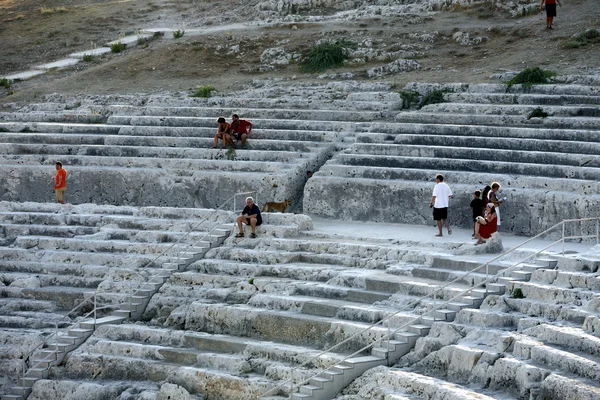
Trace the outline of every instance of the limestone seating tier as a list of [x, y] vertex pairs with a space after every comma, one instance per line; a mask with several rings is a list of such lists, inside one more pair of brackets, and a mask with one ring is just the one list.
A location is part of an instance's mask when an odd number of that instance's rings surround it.
[[[589, 290], [594, 278], [594, 274], [551, 269], [541, 260], [540, 264], [523, 264], [523, 274], [508, 282], [507, 294], [519, 286], [525, 298], [500, 298], [493, 296], [485, 300], [481, 309], [462, 309], [452, 323], [434, 323], [429, 337], [418, 344], [414, 354], [405, 357], [399, 365], [409, 365], [418, 372], [459, 383], [469, 382], [470, 387], [495, 390], [510, 381], [511, 392], [519, 398], [569, 399], [596, 398], [600, 395], [600, 387], [597, 380], [600, 349], [600, 339], [581, 330], [582, 318], [578, 317], [587, 313], [586, 309], [598, 300], [598, 293]], [[460, 368], [458, 361], [467, 359], [474, 361], [465, 363]], [[557, 381], [562, 382], [562, 387], [555, 386]], [[554, 321], [560, 321], [562, 325], [553, 325]]]
[[[455, 194], [454, 204], [469, 204], [475, 187], [479, 189], [497, 179], [503, 186], [502, 193], [511, 199], [503, 207], [503, 229], [524, 234], [535, 234], [565, 217], [556, 210], [570, 209], [571, 217], [576, 218], [598, 211], [588, 197], [599, 177], [595, 157], [599, 126], [596, 117], [555, 117], [528, 120], [523, 116], [509, 115], [505, 113], [522, 113], [535, 107], [506, 104], [479, 104], [461, 103], [462, 99], [475, 103], [479, 94], [507, 94], [506, 85], [466, 85], [457, 84], [435, 85], [414, 83], [405, 88], [425, 93], [438, 89], [450, 89], [464, 97], [453, 97], [453, 103], [434, 104], [417, 111], [401, 112], [394, 123], [378, 122], [356, 125], [356, 142], [327, 162], [305, 186], [304, 212], [324, 217], [395, 222], [422, 223], [431, 219], [429, 210], [422, 207], [430, 197], [433, 184], [428, 184], [437, 173], [443, 173]], [[517, 87], [510, 88], [507, 92], [517, 100], [522, 96], [598, 96], [599, 86], [556, 84], [535, 86], [529, 90]], [[595, 106], [564, 105], [557, 101], [554, 110], [569, 110], [566, 114], [578, 114], [585, 107], [587, 115], [593, 115], [599, 109]], [[471, 224], [468, 212], [450, 217], [454, 224], [467, 227]], [[353, 193], [371, 193], [369, 197], [356, 201], [347, 191], [349, 187]], [[539, 215], [544, 215], [546, 222], [540, 222]], [[551, 124], [569, 129], [554, 129]], [[395, 200], [400, 196], [402, 204]], [[550, 210], [547, 200], [553, 204]]]
[[551, 105], [596, 105], [600, 103], [600, 96], [586, 95], [560, 95], [538, 94], [514, 94], [508, 93], [504, 94], [500, 93], [466, 93], [449, 93], [444, 95], [445, 99], [451, 102], [456, 102], [471, 103], [476, 102], [480, 104], [513, 104], [542, 106]]
[[[501, 115], [506, 116], [511, 115], [528, 117], [530, 113], [539, 108], [539, 105], [521, 105], [499, 104], [473, 104], [461, 102], [459, 103], [443, 103], [433, 104], [424, 107], [419, 111], [434, 114], [448, 113], [451, 114], [490, 115]], [[600, 107], [577, 105], [554, 105], [550, 106], [544, 106], [543, 111], [554, 117], [596, 117], [600, 116]]]
[[[512, 143], [505, 147], [501, 144], [493, 150], [493, 160], [490, 160], [489, 147], [478, 148], [476, 139], [472, 146], [462, 147], [460, 141], [452, 146], [438, 139], [435, 143], [426, 143], [420, 138], [414, 143], [406, 144], [402, 143], [388, 144], [369, 144], [357, 143], [338, 157], [350, 157], [354, 155], [361, 155], [390, 157], [443, 158], [463, 160], [479, 160], [491, 162], [506, 162], [579, 166], [598, 168], [598, 159], [594, 150], [598, 147], [593, 144], [580, 143], [579, 146], [572, 142], [566, 145], [564, 152], [558, 152], [556, 146], [552, 148], [550, 144], [537, 146], [528, 145], [523, 149], [519, 148], [520, 142]], [[587, 147], [589, 151], [583, 149]], [[582, 154], [582, 150], [586, 152]]]
[[27, 121], [7, 122], [0, 122], [0, 133], [13, 132], [28, 133], [32, 132], [47, 133], [83, 134], [93, 134], [104, 135], [119, 134], [120, 126], [97, 124], [89, 124], [62, 122], [33, 122], [25, 120]]
[[532, 139], [571, 141], [598, 142], [599, 138], [596, 130], [566, 129], [554, 129], [539, 127], [488, 126], [478, 126], [447, 123], [441, 120], [440, 123], [411, 123], [395, 124], [378, 122], [369, 126], [361, 125], [357, 138], [358, 142], [373, 143], [394, 141], [397, 134], [401, 139], [402, 135], [432, 135], [501, 138]]
[[389, 113], [373, 111], [338, 110], [318, 109], [283, 109], [279, 107], [266, 109], [245, 107], [241, 108], [201, 107], [166, 107], [148, 106], [140, 107], [120, 105], [111, 105], [102, 109], [100, 113], [112, 116], [153, 116], [168, 117], [211, 118], [214, 122], [218, 116], [225, 116], [230, 121], [231, 114], [236, 113], [242, 118], [250, 120], [258, 125], [261, 120], [266, 119], [299, 120], [328, 121], [368, 121], [386, 118], [390, 117]]
[[[107, 124], [114, 125], [151, 126], [174, 127], [212, 127], [215, 134], [217, 129], [216, 119], [211, 117], [172, 117], [150, 116], [125, 116], [119, 115], [108, 117]], [[324, 120], [320, 121], [314, 120], [288, 119], [269, 119], [265, 118], [261, 119], [253, 118], [252, 121], [257, 128], [265, 129], [304, 130], [314, 131], [318, 130], [327, 131], [353, 131], [355, 126], [362, 122], [353, 122]]]
[[[71, 376], [81, 378], [92, 378], [92, 372], [89, 366], [95, 364], [102, 372], [94, 379], [120, 379], [119, 375], [125, 373], [130, 380], [165, 380], [182, 385], [182, 374], [187, 378], [183, 386], [191, 393], [218, 396], [231, 399], [246, 399], [255, 397], [280, 380], [288, 377], [291, 367], [317, 355], [318, 351], [308, 351], [304, 348], [224, 335], [213, 335], [188, 331], [178, 331], [131, 325], [121, 325], [101, 328], [81, 347], [73, 352], [65, 366], [66, 372]], [[310, 375], [310, 368], [328, 366], [340, 358], [335, 353], [326, 353], [317, 358], [313, 367], [297, 370], [300, 376]], [[218, 383], [221, 388], [215, 392], [207, 390], [210, 385]], [[100, 359], [104, 360], [101, 365], [97, 363]]]
[[[594, 75], [582, 76], [577, 80], [566, 81], [559, 83], [555, 83], [526, 86], [520, 84], [509, 86], [505, 84], [485, 84], [477, 83], [473, 84], [455, 83], [434, 84], [428, 83], [411, 82], [405, 86], [405, 90], [412, 90], [426, 93], [436, 90], [449, 90], [454, 93], [482, 93], [487, 94], [492, 93], [524, 95], [537, 94], [554, 95], [552, 96], [571, 95], [596, 96], [600, 95], [600, 85]], [[590, 78], [596, 79], [590, 82]], [[587, 82], [582, 81], [587, 80]]]
[[[521, 161], [527, 159], [528, 153], [524, 152], [506, 151], [500, 155], [504, 160], [491, 161], [487, 159], [481, 159], [477, 157], [485, 154], [485, 150], [477, 149], [473, 151], [466, 149], [462, 153], [470, 158], [454, 159], [450, 153], [453, 149], [439, 147], [435, 149], [429, 148], [424, 149], [416, 146], [407, 150], [423, 154], [423, 156], [408, 154], [404, 156], [394, 156], [359, 154], [339, 154], [325, 165], [343, 164], [357, 167], [366, 166], [386, 168], [403, 169], [435, 170], [436, 165], [444, 165], [437, 171], [451, 171], [459, 177], [463, 171], [479, 171], [480, 175], [497, 174], [525, 175], [531, 177], [538, 177], [566, 179], [576, 179], [581, 181], [592, 181], [598, 179], [598, 168], [578, 165], [572, 165], [579, 163], [584, 164], [585, 160], [574, 155], [555, 153], [549, 156], [543, 153], [538, 153], [536, 158], [539, 163], [530, 163]], [[563, 162], [563, 165], [554, 165], [550, 161], [555, 154], [558, 162]], [[466, 183], [462, 179], [450, 180], [446, 177], [447, 182]], [[582, 188], [593, 183], [583, 182]]]
[[535, 126], [543, 128], [596, 130], [600, 130], [600, 118], [596, 117], [559, 117], [533, 118], [529, 119], [525, 116], [495, 115], [454, 114], [444, 113], [428, 113], [424, 112], [407, 112], [401, 113], [396, 116], [395, 121], [399, 123], [437, 123], [490, 126], [501, 126], [508, 125], [512, 126], [529, 127]]
[[379, 180], [427, 181], [440, 172], [448, 176], [452, 175], [452, 179], [458, 182], [469, 182], [473, 188], [483, 189], [483, 187], [493, 181], [502, 182], [504, 191], [510, 192], [514, 189], [543, 189], [549, 191], [565, 191], [582, 194], [590, 194], [597, 193], [600, 189], [600, 185], [594, 181], [570, 178], [563, 178], [541, 179], [535, 176], [496, 173], [498, 174], [486, 173], [484, 178], [480, 172], [452, 171], [448, 169], [433, 169], [395, 168], [349, 165], [341, 165], [333, 163], [328, 163], [319, 170], [321, 176], [333, 176], [351, 178], [359, 178]]

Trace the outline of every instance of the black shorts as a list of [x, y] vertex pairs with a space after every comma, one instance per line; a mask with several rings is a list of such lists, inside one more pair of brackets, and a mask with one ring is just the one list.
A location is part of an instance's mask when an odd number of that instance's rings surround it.
[[545, 5], [546, 13], [547, 17], [554, 17], [557, 15], [556, 12], [556, 4], [547, 4]]
[[448, 209], [447, 207], [443, 208], [433, 208], [433, 219], [437, 221], [447, 219]]
[[235, 132], [237, 133], [233, 133], [234, 138], [239, 141], [240, 140], [242, 140], [242, 135], [247, 134], [244, 132]]
[[[256, 226], [260, 226], [262, 224], [262, 220], [257, 219], [257, 221]], [[246, 218], [246, 223], [247, 225], [251, 225], [251, 223], [250, 218]]]

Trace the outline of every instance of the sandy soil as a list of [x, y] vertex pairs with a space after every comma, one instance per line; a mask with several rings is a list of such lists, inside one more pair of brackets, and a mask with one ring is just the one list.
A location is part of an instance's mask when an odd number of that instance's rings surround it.
[[[487, 82], [492, 74], [508, 70], [519, 71], [527, 67], [539, 66], [559, 73], [583, 73], [600, 66], [600, 41], [575, 49], [566, 46], [571, 37], [588, 29], [600, 29], [600, 15], [596, 0], [572, 0], [560, 8], [553, 32], [546, 29], [543, 13], [516, 18], [485, 3], [435, 13], [431, 16], [408, 21], [393, 17], [374, 17], [369, 19], [338, 22], [302, 24], [298, 23], [267, 27], [245, 26], [241, 24], [258, 17], [253, 2], [234, 0], [209, 1], [189, 0], [176, 1], [136, 0], [101, 1], [93, 0], [47, 0], [42, 8], [37, 0], [0, 0], [0, 75], [26, 70], [37, 64], [58, 60], [73, 52], [89, 49], [92, 43], [101, 46], [106, 42], [145, 28], [204, 29], [204, 33], [186, 36], [176, 40], [170, 37], [157, 38], [118, 54], [110, 54], [68, 69], [54, 71], [28, 81], [14, 83], [11, 88], [0, 88], [0, 102], [33, 101], [46, 93], [146, 93], [187, 90], [209, 84], [223, 91], [229, 91], [255, 78], [292, 77], [297, 81], [315, 80], [317, 75], [300, 73], [296, 63], [277, 67], [274, 71], [258, 72], [262, 52], [268, 48], [280, 46], [290, 53], [303, 53], [321, 38], [360, 40], [370, 37], [379, 49], [391, 49], [399, 44], [430, 46], [417, 60], [422, 64], [421, 70], [385, 77], [399, 88], [412, 81], [447, 82]], [[463, 46], [451, 38], [456, 31], [468, 32], [471, 37], [484, 36], [489, 40], [477, 45]], [[366, 69], [387, 63], [370, 61], [359, 65], [344, 67], [331, 72], [353, 71], [362, 80]], [[435, 32], [435, 40], [428, 44], [409, 35]], [[233, 46], [239, 46], [239, 53], [227, 54]]]

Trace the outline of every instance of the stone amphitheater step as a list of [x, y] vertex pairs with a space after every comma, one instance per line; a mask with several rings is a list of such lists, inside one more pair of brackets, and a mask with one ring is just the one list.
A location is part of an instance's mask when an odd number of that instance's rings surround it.
[[42, 133], [57, 133], [81, 135], [113, 135], [118, 134], [121, 127], [116, 125], [94, 124], [85, 124], [62, 122], [52, 123], [54, 122], [31, 122], [24, 118], [24, 121], [4, 122], [0, 122], [0, 132], [6, 132], [33, 133], [37, 132]]
[[[3, 134], [0, 139], [6, 145], [10, 144], [29, 145], [17, 147], [22, 151], [26, 152], [32, 149], [31, 145], [39, 144], [54, 145], [79, 145], [83, 154], [90, 151], [94, 145], [110, 146], [117, 148], [126, 146], [135, 147], [179, 148], [183, 150], [191, 148], [211, 148], [213, 144], [213, 138], [190, 138], [158, 136], [148, 136], [102, 135], [58, 135], [53, 133], [45, 134], [28, 134], [16, 133], [14, 134]], [[283, 151], [312, 152], [322, 148], [323, 144], [303, 141], [279, 140], [263, 140], [255, 140], [247, 151]], [[62, 147], [56, 146], [55, 151], [61, 151]], [[78, 154], [78, 147], [71, 151]]]
[[[598, 168], [587, 164], [588, 155], [584, 158], [576, 155], [562, 155], [558, 153], [538, 153], [528, 162], [528, 152], [499, 151], [499, 157], [504, 158], [492, 162], [486, 159], [486, 150], [476, 149], [472, 151], [468, 149], [463, 149], [461, 156], [469, 158], [452, 158], [452, 152], [457, 149], [444, 148], [426, 149], [420, 150], [415, 146], [407, 151], [417, 151], [422, 154], [408, 154], [404, 156], [390, 156], [359, 154], [338, 154], [329, 164], [333, 163], [357, 166], [367, 166], [391, 168], [432, 169], [437, 165], [443, 165], [446, 171], [478, 171], [481, 177], [487, 174], [513, 174], [554, 178], [571, 178], [585, 180], [598, 180]], [[556, 165], [551, 162], [555, 160], [563, 163]], [[535, 159], [541, 163], [534, 163]], [[593, 164], [598, 160], [591, 160]], [[592, 159], [596, 156], [588, 156]]]
[[494, 126], [488, 126], [442, 123], [381, 123], [377, 122], [370, 125], [359, 125], [357, 136], [357, 142], [373, 143], [393, 141], [398, 135], [399, 139], [404, 135], [432, 135], [478, 137], [499, 138], [532, 139], [571, 141], [596, 142], [600, 140], [595, 130], [575, 129], [570, 128], [564, 129], [556, 129], [536, 127]]
[[[216, 133], [216, 127], [215, 118], [203, 117], [170, 117], [148, 116], [112, 116], [107, 119], [107, 124], [112, 125], [152, 126], [169, 127], [210, 127]], [[327, 131], [353, 131], [356, 122], [349, 122], [326, 120], [317, 121], [313, 120], [287, 119], [255, 119], [251, 120], [259, 129], [298, 130], [303, 130], [314, 131], [318, 130]]]
[[600, 129], [600, 117], [557, 117], [535, 118], [528, 119], [527, 116], [491, 115], [456, 114], [440, 113], [412, 112], [404, 112], [396, 115], [395, 121], [401, 123], [433, 123], [440, 122], [446, 124], [478, 125], [483, 126], [501, 126], [505, 125], [526, 127], [536, 126], [544, 128], [573, 129], [596, 130]]
[[309, 346], [316, 349], [327, 348], [357, 333], [353, 339], [335, 349], [336, 354], [356, 351], [369, 344], [375, 339], [384, 337], [388, 332], [388, 328], [374, 327], [364, 333], [363, 331], [372, 325], [365, 323], [293, 312], [259, 308], [243, 305], [209, 304], [195, 302], [189, 305], [185, 321], [185, 329], [205, 332], [213, 334], [228, 334], [238, 336], [250, 337], [258, 340], [275, 341], [298, 346]]
[[80, 112], [76, 111], [42, 111], [40, 112], [36, 111], [34, 112], [0, 112], [0, 121], [9, 122], [47, 123], [52, 122], [65, 122], [77, 124], [99, 124], [105, 122], [105, 117], [101, 115], [83, 111]]
[[569, 105], [595, 105], [600, 104], [600, 96], [586, 95], [572, 95], [566, 94], [562, 95], [538, 94], [527, 94], [523, 93], [519, 94], [504, 93], [476, 93], [465, 92], [461, 93], [448, 93], [443, 96], [448, 102], [458, 102], [471, 103], [476, 102], [480, 104], [516, 104], [527, 105], [544, 106], [548, 105], [552, 106]]
[[[394, 143], [400, 144], [430, 146], [434, 148], [438, 146], [446, 146], [464, 148], [490, 148], [512, 150], [520, 150], [534, 153], [543, 152], [587, 154], [597, 154], [600, 147], [600, 143], [595, 142], [575, 141], [544, 140], [530, 139], [504, 138], [491, 138], [482, 136], [417, 135], [405, 134], [395, 136]], [[353, 147], [353, 151], [359, 152], [367, 152], [372, 149], [375, 150], [375, 154], [381, 154], [381, 151], [377, 151], [377, 145], [367, 145], [357, 144]]]
[[451, 400], [478, 400], [509, 399], [503, 391], [478, 390], [470, 385], [468, 387], [417, 373], [394, 368], [384, 368], [380, 367], [369, 370], [348, 387], [350, 391], [365, 400], [374, 400], [378, 398], [384, 398], [392, 400], [433, 400], [439, 398]]
[[141, 107], [117, 105], [109, 105], [105, 109], [111, 117], [109, 117], [109, 124], [113, 124], [114, 120], [124, 116], [158, 116], [167, 120], [172, 117], [195, 118], [207, 118], [212, 119], [214, 127], [216, 118], [221, 115], [229, 117], [232, 113], [236, 113], [252, 121], [260, 121], [264, 119], [299, 120], [324, 121], [368, 121], [390, 118], [389, 114], [381, 111], [351, 110], [311, 109], [306, 110], [296, 108], [292, 109], [276, 108], [256, 108], [208, 107], [165, 107], [147, 106]]
[[[600, 349], [600, 340], [596, 337], [587, 334], [579, 328], [564, 326], [555, 326], [542, 323], [537, 319], [528, 323], [522, 315], [511, 313], [504, 313], [485, 308], [480, 310], [463, 310], [457, 315], [457, 319], [452, 325], [461, 325], [468, 331], [473, 331], [465, 336], [466, 341], [471, 336], [479, 335], [479, 329], [483, 328], [490, 335], [494, 335], [499, 338], [507, 335], [506, 329], [516, 330], [518, 325], [520, 332], [512, 334], [512, 339], [504, 339], [505, 343], [514, 342], [509, 346], [502, 345], [505, 351], [510, 351], [518, 360], [511, 361], [517, 369], [527, 368], [531, 371], [540, 370], [540, 382], [536, 383], [533, 388], [544, 387], [544, 381], [550, 373], [556, 374], [571, 381], [570, 386], [576, 382], [587, 390], [600, 394], [600, 388], [597, 384], [598, 368], [599, 363], [597, 359]], [[565, 387], [560, 390], [561, 395], [555, 394], [553, 398], [570, 398], [573, 387]], [[521, 386], [520, 390], [527, 389]], [[518, 388], [522, 383], [517, 383]]]
[[[151, 126], [121, 126], [118, 131], [118, 134], [132, 137], [157, 136], [191, 138], [203, 137], [204, 138], [214, 138], [216, 130], [215, 127], [173, 127]], [[255, 127], [252, 131], [250, 139], [302, 141], [317, 142], [327, 142], [338, 141], [342, 134], [338, 132], [334, 132], [318, 130], [277, 129], [270, 129], [259, 127]]]
[[98, 229], [92, 227], [74, 226], [57, 226], [51, 227], [44, 225], [36, 225], [32, 224], [28, 225], [20, 224], [12, 224], [4, 223], [1, 229], [3, 237], [12, 237], [28, 235], [50, 236], [57, 237], [71, 238], [75, 236], [86, 235], [91, 235], [98, 232]]
[[[538, 105], [486, 104], [459, 102], [461, 103], [441, 103], [429, 105], [421, 108], [420, 112], [427, 113], [436, 114], [449, 113], [447, 114], [491, 115], [514, 116], [526, 116], [529, 120], [529, 114], [540, 107]], [[579, 106], [570, 105], [566, 106], [564, 105], [552, 106], [544, 106], [543, 111], [554, 117], [600, 117], [600, 107], [577, 105]]]
[[[473, 160], [484, 160], [488, 162], [489, 149], [483, 148], [451, 146], [447, 143], [441, 143], [424, 147], [420, 144], [365, 144], [357, 143], [347, 152], [337, 156], [342, 159], [347, 158], [352, 164], [352, 157], [371, 157], [376, 160], [380, 157], [384, 158], [384, 162], [388, 161], [394, 167], [393, 157], [416, 158], [432, 158], [462, 160], [466, 162]], [[494, 150], [494, 162], [504, 162], [559, 165], [598, 168], [600, 162], [595, 154], [568, 153], [569, 147], [563, 152], [553, 151], [548, 147], [538, 146], [538, 150], [528, 149], [520, 150], [516, 145], [505, 149], [500, 146]], [[580, 149], [587, 145], [582, 143]], [[578, 151], [575, 147], [573, 150]]]
[[520, 85], [513, 85], [509, 88], [506, 84], [469, 84], [457, 83], [435, 84], [412, 82], [406, 85], [405, 90], [418, 90], [424, 88], [429, 88], [429, 90], [440, 90], [449, 89], [455, 93], [459, 93], [463, 92], [470, 93], [481, 93], [486, 94], [493, 93], [523, 95], [542, 94], [556, 96], [569, 95], [592, 96], [596, 96], [600, 95], [600, 86], [597, 82], [584, 84], [572, 82], [526, 86]]
[[582, 194], [588, 194], [600, 191], [600, 185], [593, 181], [568, 178], [555, 178], [542, 180], [538, 177], [527, 175], [513, 175], [501, 173], [486, 173], [484, 177], [480, 172], [476, 172], [442, 169], [426, 169], [394, 168], [336, 164], [337, 158], [327, 162], [319, 171], [319, 177], [335, 176], [341, 178], [349, 178], [379, 180], [428, 181], [438, 173], [442, 173], [446, 176], [452, 176], [452, 180], [458, 182], [469, 182], [476, 188], [479, 184], [480, 190], [486, 185], [493, 181], [502, 182], [504, 189], [542, 189], [548, 191], [561, 191]]
[[[138, 157], [161, 158], [211, 159], [218, 158], [220, 151], [217, 149], [207, 148], [186, 148], [126, 146], [91, 146], [83, 145], [79, 146], [74, 150], [72, 146], [66, 145], [45, 145], [41, 148], [37, 145], [0, 144], [0, 154], [9, 154], [13, 155], [24, 154], [31, 154], [60, 156], [64, 154], [68, 154], [76, 150], [78, 156], [109, 157]], [[266, 161], [275, 161], [283, 163], [293, 161], [304, 156], [302, 154], [298, 154], [290, 148], [286, 150], [248, 150], [240, 149], [236, 151], [235, 160]], [[223, 154], [221, 158], [225, 158]]]
[[[4, 122], [0, 122], [0, 131], [11, 132], [35, 136], [37, 134], [60, 134], [65, 141], [78, 139], [69, 139], [64, 137], [68, 135], [88, 135], [90, 140], [95, 136], [124, 135], [122, 136], [142, 137], [199, 138], [214, 138], [215, 126], [199, 127], [174, 127], [152, 126], [107, 125], [52, 123]], [[320, 130], [274, 129], [268, 129], [256, 126], [252, 131], [251, 139], [282, 140], [309, 141], [313, 142], [332, 141], [339, 140], [340, 133]]]
[[[100, 354], [105, 361], [101, 367], [97, 378], [110, 379], [115, 377], [126, 369], [129, 379], [149, 380], [164, 379], [167, 375], [198, 371], [197, 377], [183, 386], [187, 388], [195, 387], [194, 393], [205, 393], [197, 383], [214, 381], [218, 380], [226, 387], [229, 394], [224, 396], [233, 399], [250, 399], [250, 394], [260, 388], [260, 393], [275, 385], [277, 381], [288, 376], [290, 369], [318, 355], [318, 351], [309, 348], [228, 336], [170, 330], [131, 325], [101, 327], [88, 342], [72, 353], [66, 364], [67, 373], [72, 376], [85, 377], [90, 376], [90, 370], [84, 366], [97, 359]], [[334, 353], [324, 353], [311, 362], [314, 367], [327, 367], [340, 360], [340, 356]], [[300, 377], [310, 375], [310, 369], [301, 368], [295, 372]]]

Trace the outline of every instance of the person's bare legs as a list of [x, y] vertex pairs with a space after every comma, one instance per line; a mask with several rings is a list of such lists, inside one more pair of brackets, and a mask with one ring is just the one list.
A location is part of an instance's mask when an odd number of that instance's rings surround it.
[[219, 136], [221, 135], [217, 134], [216, 134], [214, 138], [214, 143], [213, 148], [217, 148], [218, 144]]
[[476, 224], [475, 231], [475, 235], [478, 240], [476, 244], [481, 244], [485, 243], [485, 240], [481, 237], [480, 232], [479, 234], [481, 224], [477, 223]]
[[241, 135], [242, 147], [245, 148], [246, 144], [247, 135], [245, 133]]
[[442, 220], [437, 220], [438, 231], [439, 233], [435, 236], [441, 237], [443, 236], [442, 231]]
[[452, 231], [449, 224], [448, 219], [444, 219], [443, 221], [447, 229], [448, 233], [448, 235], [451, 235], [452, 233]]
[[242, 216], [238, 216], [237, 220], [238, 230], [239, 228], [239, 233], [242, 234], [244, 233], [243, 228], [243, 221], [247, 220], [246, 219], [246, 217]]
[[250, 219], [251, 231], [254, 235], [255, 233], [256, 228], [257, 220], [256, 218], [252, 218]]

